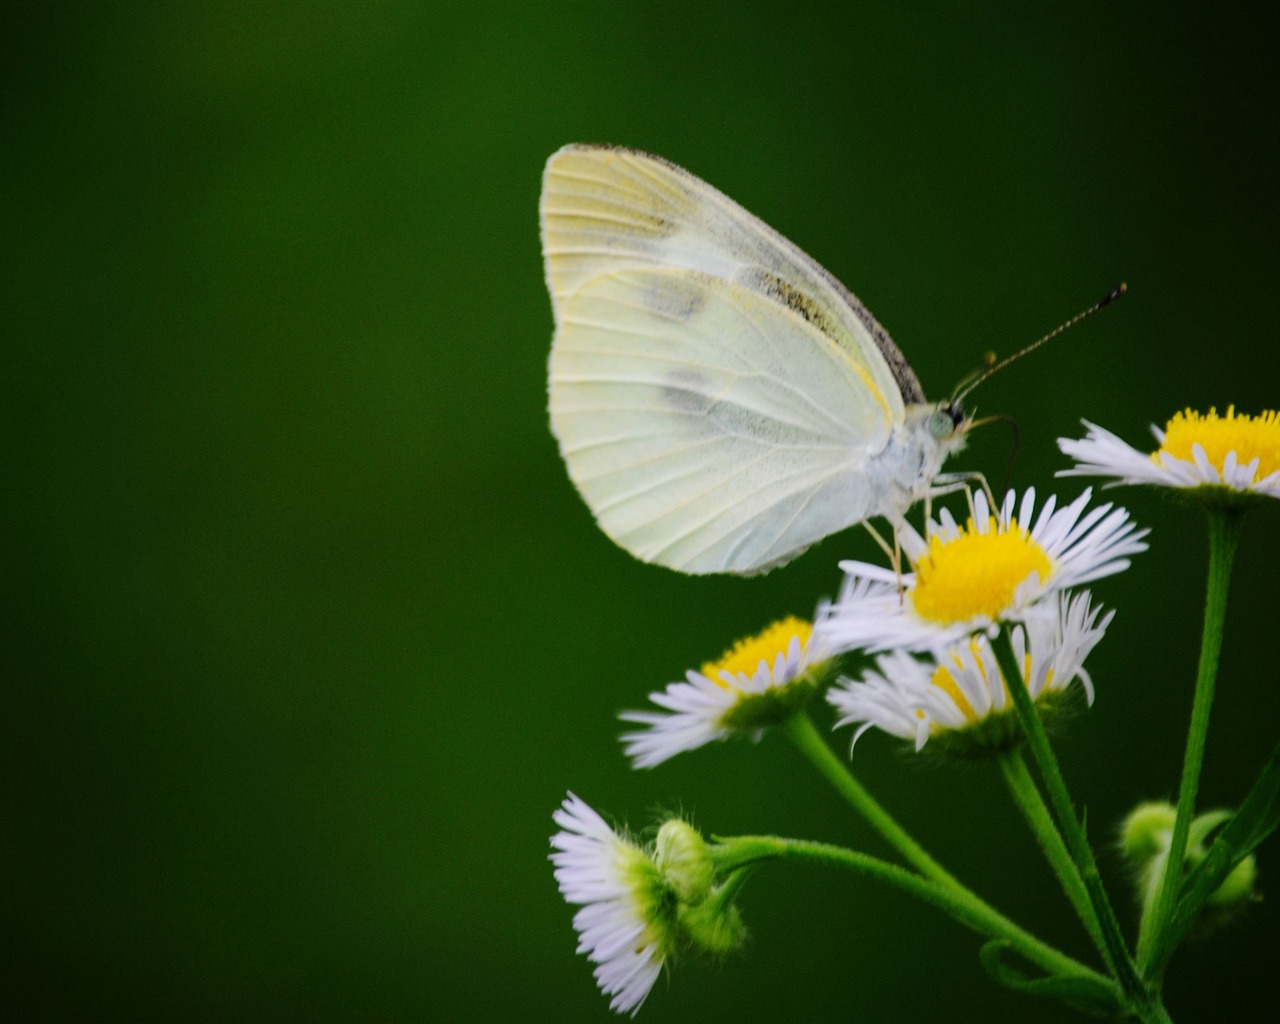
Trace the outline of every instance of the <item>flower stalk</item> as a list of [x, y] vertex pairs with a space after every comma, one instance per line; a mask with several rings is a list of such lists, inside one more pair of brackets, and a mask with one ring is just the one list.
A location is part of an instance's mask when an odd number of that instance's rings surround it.
[[1011, 921], [963, 888], [959, 891], [872, 856], [831, 844], [769, 836], [746, 836], [729, 839], [716, 837], [717, 847], [713, 848], [718, 870], [736, 869], [768, 859], [802, 860], [834, 866], [876, 878], [936, 906], [973, 931], [1006, 942], [1027, 960], [1053, 975], [1082, 978], [1103, 986], [1114, 985], [1109, 979], [1044, 942]]
[[[765, 837], [752, 837], [758, 845], [756, 853], [741, 853], [743, 865], [771, 855], [822, 861], [873, 875], [936, 905], [967, 926], [994, 939], [1006, 942], [1032, 963], [1036, 963], [1052, 975], [1084, 977], [1112, 987], [1113, 983], [1021, 928], [964, 885], [937, 863], [871, 796], [840, 759], [836, 758], [804, 712], [795, 713], [783, 726], [784, 732], [876, 831], [921, 874], [917, 875], [868, 855], [825, 844]], [[1111, 913], [1112, 935], [1100, 925], [1096, 926], [1103, 936], [1099, 946], [1111, 972], [1120, 977], [1119, 989], [1138, 1018], [1150, 1024], [1169, 1021], [1160, 1003], [1139, 984], [1117, 923]], [[1082, 880], [1087, 906], [1097, 907], [1096, 893]], [[1097, 909], [1080, 912], [1096, 922]]]
[[1209, 562], [1202, 639], [1192, 710], [1175, 819], [1168, 857], [1155, 899], [1147, 906], [1142, 918], [1138, 947], [1138, 966], [1144, 978], [1158, 980], [1172, 951], [1166, 937], [1184, 872], [1188, 835], [1195, 808], [1222, 642], [1230, 577], [1243, 519], [1241, 509], [1228, 505], [1212, 505], [1207, 508], [1209, 540]]
[[870, 826], [913, 867], [922, 875], [953, 891], [965, 890], [964, 886], [931, 857], [871, 795], [860, 783], [842, 760], [835, 756], [828, 744], [817, 731], [807, 713], [800, 711], [789, 717], [783, 725], [783, 732]]
[[1097, 918], [1106, 950], [1106, 959], [1129, 999], [1135, 1005], [1150, 1003], [1155, 998], [1142, 983], [1124, 940], [1116, 915], [1103, 885], [1093, 852], [1073, 805], [1058, 763], [1041, 720], [1028, 692], [1006, 631], [1002, 632], [993, 645], [1004, 677], [1067, 848], [1081, 877]]
[[1027, 765], [1020, 748], [1000, 754], [999, 764], [1011, 794], [1074, 909], [1109, 969], [1115, 971], [1112, 953], [1105, 939], [1098, 916], [1079, 870], [1071, 856]]

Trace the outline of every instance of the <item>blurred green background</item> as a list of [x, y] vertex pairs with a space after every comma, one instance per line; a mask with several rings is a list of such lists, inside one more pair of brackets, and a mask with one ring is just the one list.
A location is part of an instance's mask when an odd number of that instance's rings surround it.
[[[893, 333], [936, 398], [989, 351], [1009, 353], [1127, 279], [1129, 298], [976, 393], [978, 412], [1012, 413], [1023, 429], [1014, 482], [1077, 493], [1052, 442], [1090, 417], [1137, 443], [1179, 406], [1277, 407], [1277, 35], [1246, 6], [796, 3], [782, 5], [625, 3], [3, 4], [4, 445], [3, 827], [7, 1020], [608, 1020], [546, 863], [551, 812], [569, 787], [598, 808], [642, 826], [655, 806], [684, 808], [708, 832], [779, 832], [883, 849], [781, 741], [719, 746], [639, 774], [621, 758], [616, 712], [779, 614], [805, 613], [838, 586], [837, 558], [875, 556], [860, 531], [832, 538], [783, 571], [753, 580], [684, 577], [636, 562], [602, 536], [568, 481], [546, 424], [545, 365], [551, 330], [535, 215], [543, 161], [566, 141], [603, 141], [650, 149], [690, 168], [792, 238], [852, 287]], [[1068, 1021], [1074, 1014], [997, 989], [976, 964], [978, 940], [924, 906], [859, 879], [789, 866], [759, 872], [743, 896], [751, 947], [721, 964], [683, 964], [656, 988], [641, 1016], [651, 1021]], [[1111, 830], [1133, 802], [1173, 794], [1193, 679], [1205, 546], [1198, 514], [1146, 491], [1117, 495], [1152, 532], [1152, 552], [1095, 591], [1119, 616], [1091, 662], [1098, 702], [1067, 731], [1059, 749], [1117, 897], [1125, 900]], [[925, 766], [883, 737], [868, 736], [853, 761], [861, 779], [957, 873], [1015, 917], [1082, 957], [1089, 951], [992, 769]], [[1276, 738], [1276, 508], [1246, 525], [1202, 792], [1206, 806], [1237, 801]], [[1262, 850], [1263, 900], [1232, 931], [1181, 952], [1167, 987], [1176, 1021], [1243, 1019], [1275, 1005], [1280, 843]], [[961, 464], [1002, 480], [1011, 435], [1000, 425], [978, 433]]]

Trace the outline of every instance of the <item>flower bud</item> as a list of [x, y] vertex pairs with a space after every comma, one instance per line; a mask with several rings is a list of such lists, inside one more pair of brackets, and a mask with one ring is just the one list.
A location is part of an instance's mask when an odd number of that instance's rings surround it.
[[658, 831], [655, 846], [655, 861], [663, 873], [666, 883], [683, 904], [696, 904], [705, 900], [710, 891], [714, 872], [705, 841], [699, 832], [687, 822], [674, 818], [665, 822]]
[[[1121, 827], [1120, 842], [1122, 851], [1137, 873], [1137, 885], [1144, 905], [1154, 897], [1165, 871], [1176, 817], [1176, 809], [1165, 801], [1139, 804], [1126, 817]], [[1203, 904], [1194, 930], [1202, 934], [1216, 928], [1256, 898], [1255, 886], [1257, 871], [1255, 857], [1251, 854], [1239, 862]], [[1184, 866], [1184, 878], [1204, 860], [1212, 843], [1213, 834], [1232, 817], [1231, 812], [1223, 810], [1207, 811], [1193, 819], [1189, 827]]]
[[736, 905], [728, 898], [723, 898], [718, 890], [701, 903], [682, 906], [677, 917], [684, 937], [700, 950], [715, 955], [727, 954], [740, 948], [746, 937], [746, 929]]
[[1121, 827], [1121, 849], [1126, 858], [1140, 871], [1145, 871], [1153, 858], [1168, 851], [1176, 815], [1174, 806], [1166, 802], [1148, 802], [1137, 805], [1126, 817]]
[[1251, 853], [1243, 859], [1227, 876], [1216, 891], [1206, 901], [1206, 908], [1233, 910], [1238, 909], [1257, 898], [1254, 886], [1257, 874], [1256, 859]]

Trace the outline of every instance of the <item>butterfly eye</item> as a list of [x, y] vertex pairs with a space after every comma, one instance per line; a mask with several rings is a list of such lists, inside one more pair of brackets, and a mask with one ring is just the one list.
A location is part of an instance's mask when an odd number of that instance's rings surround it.
[[958, 407], [943, 406], [933, 412], [930, 416], [928, 422], [928, 431], [934, 439], [944, 440], [952, 436], [963, 418], [963, 414]]

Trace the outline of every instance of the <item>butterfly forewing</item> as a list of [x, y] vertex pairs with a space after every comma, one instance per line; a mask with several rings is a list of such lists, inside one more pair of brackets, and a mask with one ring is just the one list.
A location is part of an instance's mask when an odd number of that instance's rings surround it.
[[868, 374], [901, 419], [903, 403], [924, 401], [918, 380], [887, 333], [841, 283], [795, 245], [706, 182], [657, 156], [625, 148], [569, 145], [552, 156], [545, 170], [541, 207], [542, 233], [549, 285], [555, 310], [590, 278], [619, 269], [644, 265], [679, 266], [731, 280], [795, 311], [838, 344]]

